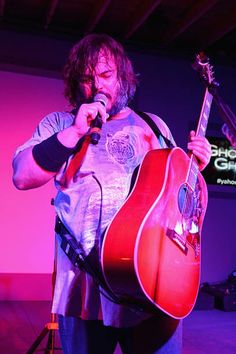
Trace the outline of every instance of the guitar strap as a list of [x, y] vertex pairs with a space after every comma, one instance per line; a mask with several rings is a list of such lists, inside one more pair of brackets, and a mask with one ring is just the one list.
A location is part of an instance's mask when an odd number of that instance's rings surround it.
[[148, 124], [155, 134], [158, 140], [161, 136], [162, 138], [165, 142], [168, 147], [169, 148], [173, 148], [174, 146], [172, 142], [166, 137], [163, 135], [158, 127], [151, 117], [146, 113], [141, 111], [136, 111], [135, 109], [135, 113], [137, 114]]
[[114, 303], [121, 305], [128, 306], [135, 311], [143, 311], [142, 307], [131, 303], [127, 300], [124, 300], [116, 296], [111, 290], [106, 283], [102, 270], [101, 265], [99, 258], [99, 252], [96, 246], [93, 247], [88, 256], [86, 256], [82, 247], [75, 237], [71, 235], [57, 215], [55, 226], [55, 232], [60, 236], [61, 240], [60, 246], [74, 266], [87, 273], [92, 277], [95, 285], [101, 294], [109, 300]]

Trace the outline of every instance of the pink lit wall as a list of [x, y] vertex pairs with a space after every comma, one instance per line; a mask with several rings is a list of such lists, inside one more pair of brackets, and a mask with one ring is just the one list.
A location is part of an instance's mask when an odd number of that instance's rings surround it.
[[30, 137], [40, 119], [49, 112], [60, 109], [69, 109], [63, 95], [63, 84], [61, 80], [53, 78], [48, 78], [32, 75], [0, 71], [0, 90], [1, 94], [0, 115], [1, 124], [0, 139], [0, 169], [1, 173], [0, 194], [0, 223], [1, 227], [0, 258], [0, 299], [47, 299], [51, 293], [51, 274], [53, 269], [54, 251], [54, 233], [53, 229], [54, 219], [54, 211], [50, 203], [51, 199], [54, 195], [53, 182], [38, 189], [26, 191], [19, 191], [12, 184], [12, 158], [16, 148]]

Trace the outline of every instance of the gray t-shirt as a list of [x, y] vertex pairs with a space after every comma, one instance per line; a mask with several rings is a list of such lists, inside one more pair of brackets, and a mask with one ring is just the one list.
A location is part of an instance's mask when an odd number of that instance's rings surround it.
[[[55, 185], [57, 192], [54, 203], [56, 212], [65, 226], [82, 246], [87, 255], [95, 244], [99, 242], [99, 238], [117, 211], [123, 204], [129, 192], [132, 174], [136, 166], [140, 164], [146, 153], [152, 149], [165, 148], [166, 144], [162, 138], [157, 139], [149, 126], [135, 112], [131, 111], [129, 115], [123, 119], [109, 120], [102, 128], [100, 142], [96, 145], [88, 144], [86, 138], [79, 152], [65, 163], [55, 177]], [[81, 271], [74, 266], [60, 247], [60, 237], [58, 237], [57, 256], [57, 273], [52, 312], [64, 315], [77, 316], [86, 319], [103, 319], [105, 325], [118, 327], [135, 325], [150, 315], [136, 311], [125, 306], [114, 304], [101, 294], [95, 285], [91, 276]], [[17, 149], [16, 154], [28, 147], [38, 143], [72, 124], [74, 117], [70, 112], [54, 112], [45, 117], [40, 123], [31, 139]], [[149, 114], [155, 122], [164, 136], [175, 143], [167, 126], [159, 117]]]

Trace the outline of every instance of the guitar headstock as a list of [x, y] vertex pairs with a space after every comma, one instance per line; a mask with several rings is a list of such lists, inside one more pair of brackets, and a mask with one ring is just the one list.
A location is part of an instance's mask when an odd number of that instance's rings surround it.
[[195, 56], [195, 60], [192, 66], [199, 74], [204, 83], [207, 87], [215, 87], [219, 86], [219, 83], [215, 81], [214, 73], [213, 71], [213, 67], [209, 62], [209, 58], [203, 53], [205, 52], [201, 52]]

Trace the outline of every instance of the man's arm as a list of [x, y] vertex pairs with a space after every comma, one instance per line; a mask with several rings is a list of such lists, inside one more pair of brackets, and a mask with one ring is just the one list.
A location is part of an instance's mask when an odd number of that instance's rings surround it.
[[13, 161], [13, 182], [16, 188], [23, 190], [40, 187], [45, 184], [58, 173], [60, 169], [70, 156], [74, 153], [78, 142], [88, 131], [92, 120], [96, 118], [98, 112], [105, 123], [108, 116], [106, 113], [105, 108], [100, 102], [93, 102], [93, 103], [81, 105], [74, 122], [71, 126], [61, 131], [38, 144], [32, 147], [29, 147], [17, 154]]
[[14, 158], [13, 163], [13, 182], [16, 188], [23, 190], [40, 187], [49, 181], [49, 180], [55, 176], [55, 172], [46, 171], [37, 164], [33, 157], [32, 151], [33, 147], [29, 147], [22, 151]]
[[[54, 163], [55, 160], [57, 160], [57, 155], [59, 152], [57, 145], [55, 149], [53, 144], [50, 145], [50, 151], [46, 151], [47, 153], [47, 163], [39, 163], [38, 161], [45, 161], [45, 154], [41, 147], [36, 155], [35, 150], [35, 146], [31, 146], [20, 152], [18, 154], [13, 161], [13, 182], [16, 187], [21, 190], [36, 188], [41, 186], [47, 183], [50, 179], [54, 177], [66, 160], [66, 157], [69, 157], [74, 151], [74, 149], [78, 141], [82, 136], [77, 133], [73, 126], [71, 126], [56, 134], [56, 139], [58, 140], [59, 146], [62, 150], [61, 153], [65, 149], [66, 153], [65, 158], [60, 161], [60, 156], [58, 156], [59, 160], [59, 164], [57, 168], [53, 167], [54, 171], [50, 170], [50, 166], [48, 167], [46, 166], [50, 165], [50, 160]], [[52, 138], [53, 137], [48, 138], [40, 144], [47, 144], [48, 140]], [[41, 156], [41, 158], [37, 161], [37, 156]], [[48, 144], [46, 147], [46, 150], [48, 148]]]

